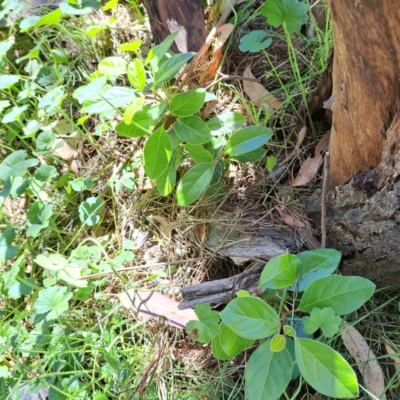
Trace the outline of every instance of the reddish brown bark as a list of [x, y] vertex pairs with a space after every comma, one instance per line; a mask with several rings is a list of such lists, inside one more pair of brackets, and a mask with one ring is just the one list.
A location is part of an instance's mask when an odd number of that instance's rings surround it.
[[204, 42], [206, 38], [205, 22], [203, 0], [142, 0], [145, 6], [149, 15], [152, 32], [156, 43], [161, 43], [169, 34], [178, 30], [179, 28], [183, 27], [186, 29], [178, 35], [172, 48], [173, 52], [179, 52], [198, 51]]

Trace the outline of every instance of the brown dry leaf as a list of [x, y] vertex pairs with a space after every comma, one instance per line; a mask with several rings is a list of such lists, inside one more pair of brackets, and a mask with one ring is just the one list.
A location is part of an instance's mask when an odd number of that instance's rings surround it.
[[[384, 341], [384, 345], [388, 354], [393, 361], [394, 361], [396, 370], [398, 370], [397, 374], [399, 383], [400, 381], [400, 360], [399, 353], [394, 350]], [[393, 354], [397, 354], [396, 356]]]
[[320, 139], [315, 149], [315, 156], [307, 158], [307, 159], [301, 167], [297, 176], [290, 184], [290, 186], [302, 186], [306, 185], [311, 182], [316, 175], [319, 168], [322, 165], [323, 159], [322, 153], [328, 148], [330, 136], [330, 130]]
[[285, 159], [285, 161], [289, 160], [292, 156], [296, 154], [300, 149], [300, 147], [307, 133], [307, 127], [304, 125], [300, 130], [297, 135], [297, 137], [295, 147], [287, 156]]
[[384, 393], [385, 387], [384, 376], [381, 368], [374, 354], [363, 337], [355, 328], [348, 325], [343, 325], [341, 329], [341, 336], [345, 346], [349, 352], [353, 357], [358, 365], [358, 369], [363, 377], [365, 388], [380, 399], [384, 400], [385, 396], [379, 397]]
[[218, 46], [215, 48], [212, 59], [208, 65], [207, 69], [200, 78], [200, 82], [203, 82], [211, 80], [215, 78], [216, 73], [220, 66], [222, 61], [223, 55], [223, 46], [229, 37], [233, 30], [234, 24], [225, 24], [216, 28], [216, 37], [217, 35], [219, 40], [218, 42]]
[[[243, 87], [244, 91], [255, 106], [259, 107], [263, 104], [267, 104], [271, 111], [281, 106], [281, 102], [274, 96], [261, 84], [256, 82], [243, 80]], [[254, 75], [252, 74], [250, 66], [248, 66], [243, 73], [243, 77], [248, 78], [255, 79]]]
[[275, 206], [274, 208], [279, 214], [281, 218], [287, 225], [294, 226], [300, 228], [305, 228], [305, 225], [299, 220], [283, 212], [283, 211], [279, 206]]
[[133, 308], [137, 310], [139, 318], [150, 318], [158, 316], [164, 316], [169, 325], [180, 329], [184, 329], [188, 321], [193, 320], [198, 320], [198, 319], [193, 309], [179, 310], [178, 307], [179, 303], [176, 301], [166, 296], [159, 292], [154, 291], [152, 292], [139, 291], [132, 289], [118, 294], [117, 295], [123, 306], [127, 308]]

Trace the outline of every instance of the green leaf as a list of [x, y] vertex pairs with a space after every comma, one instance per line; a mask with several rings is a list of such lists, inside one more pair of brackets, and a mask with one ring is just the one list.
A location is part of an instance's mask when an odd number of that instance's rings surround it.
[[35, 171], [34, 176], [37, 180], [44, 182], [48, 181], [49, 182], [54, 179], [59, 175], [57, 169], [53, 166], [46, 165], [42, 165]]
[[279, 330], [280, 324], [280, 319], [275, 310], [261, 299], [248, 297], [243, 297], [232, 300], [221, 313], [222, 322], [238, 335], [244, 338], [256, 340], [273, 335]]
[[0, 180], [5, 180], [10, 177], [15, 177], [22, 176], [26, 174], [28, 169], [37, 165], [40, 162], [36, 159], [27, 159], [26, 161], [27, 153], [25, 150], [17, 150], [10, 154], [0, 165]]
[[16, 75], [6, 74], [8, 75], [0, 75], [0, 90], [3, 90], [9, 88], [19, 81], [20, 79], [20, 77]]
[[179, 33], [181, 31], [179, 30], [175, 32], [174, 32], [166, 37], [166, 39], [159, 45], [157, 45], [151, 48], [145, 61], [145, 65], [149, 63], [153, 69], [153, 73], [157, 70], [159, 62], [161, 61], [170, 48], [172, 44]]
[[213, 136], [218, 136], [231, 133], [241, 128], [246, 122], [246, 118], [242, 114], [235, 112], [225, 112], [211, 119], [207, 122], [207, 126], [208, 126]]
[[245, 35], [240, 39], [240, 43], [239, 48], [242, 52], [259, 52], [260, 50], [268, 48], [272, 41], [272, 39], [263, 40], [267, 35], [264, 30], [255, 30]]
[[142, 44], [142, 40], [136, 40], [134, 41], [129, 43], [125, 43], [120, 46], [119, 45], [118, 51], [132, 52], [136, 52], [141, 46]]
[[292, 337], [295, 337], [296, 336], [296, 332], [295, 331], [292, 327], [288, 325], [284, 325], [283, 327], [283, 331], [285, 335]]
[[41, 98], [38, 104], [38, 108], [40, 109], [44, 109], [46, 114], [49, 115], [53, 113], [59, 109], [63, 101], [66, 97], [62, 88], [60, 87], [56, 87], [56, 88], [49, 92], [44, 96]]
[[326, 307], [322, 309], [318, 308], [314, 308], [311, 312], [309, 317], [303, 317], [303, 325], [304, 323], [303, 331], [309, 334], [312, 334], [321, 328], [324, 336], [330, 338], [334, 336], [339, 331], [341, 322], [341, 318], [335, 315], [335, 313], [333, 309], [329, 307]]
[[302, 297], [298, 310], [309, 312], [314, 308], [318, 308], [331, 307], [337, 315], [342, 315], [350, 313], [356, 310], [371, 297], [375, 290], [375, 285], [367, 279], [359, 277], [353, 277], [334, 275], [329, 277], [320, 278], [307, 287]]
[[35, 120], [30, 120], [23, 129], [25, 137], [29, 137], [29, 136], [33, 135], [38, 132], [43, 125], [42, 123]]
[[267, 289], [278, 289], [286, 287], [292, 285], [296, 278], [296, 274], [297, 268], [300, 263], [296, 256], [289, 254], [284, 255], [275, 257], [270, 260], [266, 265], [260, 277], [259, 287]]
[[34, 310], [39, 314], [47, 314], [45, 319], [48, 321], [56, 319], [60, 317], [69, 307], [68, 302], [71, 298], [73, 294], [67, 291], [66, 287], [53, 286], [46, 289], [39, 291], [38, 297], [33, 306]]
[[309, 7], [304, 3], [297, 0], [268, 0], [266, 4], [261, 7], [261, 12], [267, 19], [270, 25], [276, 28], [284, 24], [285, 24], [289, 33], [293, 33], [300, 32], [301, 28], [307, 21], [306, 13]]
[[128, 65], [128, 78], [130, 83], [136, 90], [140, 92], [144, 89], [146, 82], [146, 73], [143, 64], [141, 60], [137, 58], [133, 59]]
[[226, 145], [226, 153], [231, 156], [237, 156], [243, 154], [248, 153], [255, 150], [259, 148], [263, 145], [272, 137], [272, 133], [271, 129], [265, 127], [257, 126], [252, 126], [243, 128], [232, 134]]
[[132, 117], [131, 121], [129, 125], [122, 121], [118, 123], [115, 129], [119, 135], [126, 137], [137, 137], [144, 136], [150, 134], [152, 130], [155, 126], [158, 121], [154, 119], [148, 115], [148, 107], [143, 107], [142, 111], [137, 111]]
[[[244, 350], [252, 346], [255, 340], [250, 340], [243, 338], [239, 336], [225, 325], [226, 324], [221, 324], [221, 333], [217, 336], [213, 338], [212, 343], [212, 347], [213, 353], [216, 358], [223, 359], [230, 359], [241, 353]], [[217, 357], [218, 355], [224, 357], [224, 358]]]
[[77, 99], [80, 104], [82, 104], [86, 100], [93, 98], [97, 98], [109, 89], [109, 85], [106, 85], [107, 81], [107, 76], [102, 76], [95, 79], [89, 84], [85, 86], [80, 87], [73, 92], [73, 98]]
[[191, 144], [188, 143], [184, 145], [184, 147], [188, 152], [190, 156], [196, 164], [210, 163], [213, 159], [212, 154], [201, 145]]
[[205, 100], [206, 93], [204, 89], [196, 89], [196, 90], [178, 94], [173, 97], [171, 103], [170, 108], [170, 112], [180, 117], [185, 117], [190, 116], [201, 110], [204, 104]]
[[13, 246], [12, 243], [15, 238], [15, 229], [7, 227], [0, 235], [0, 263], [4, 263], [9, 259], [15, 256], [19, 248], [17, 246]]
[[38, 135], [38, 136], [36, 140], [36, 150], [40, 152], [49, 152], [51, 151], [56, 140], [56, 138], [54, 134], [53, 134], [51, 130], [47, 130], [42, 132]]
[[135, 99], [126, 109], [124, 113], [124, 121], [127, 125], [131, 124], [133, 118], [135, 114], [142, 106], [145, 99], [142, 95], [141, 97]]
[[147, 175], [150, 179], [155, 179], [162, 175], [162, 173], [166, 170], [167, 166], [172, 154], [172, 147], [170, 139], [163, 126], [162, 126], [150, 135], [144, 147], [144, 168]]
[[43, 16], [39, 19], [35, 25], [35, 29], [45, 25], [57, 25], [59, 22], [62, 16], [62, 12], [58, 7], [57, 9]]
[[98, 66], [98, 71], [103, 74], [106, 75], [119, 76], [127, 73], [127, 68], [128, 64], [126, 60], [125, 60], [121, 57], [108, 57], [102, 60], [101, 60]]
[[277, 161], [276, 157], [272, 156], [268, 156], [267, 158], [266, 167], [269, 171], [272, 171], [275, 167], [277, 163]]
[[358, 385], [356, 375], [352, 368], [340, 354], [325, 344], [309, 339], [295, 339], [295, 348], [296, 360], [301, 373], [306, 381], [319, 393], [334, 398], [353, 398], [358, 396]]
[[179, 183], [177, 189], [177, 201], [179, 206], [186, 206], [192, 203], [200, 197], [202, 193], [206, 190], [213, 176], [215, 166], [212, 164], [201, 164], [194, 167], [187, 172], [183, 177]]
[[104, 93], [99, 96], [98, 98], [88, 99], [84, 101], [81, 111], [83, 113], [95, 114], [99, 114], [116, 111], [120, 107], [124, 107], [133, 101], [136, 97], [135, 90], [125, 87], [120, 87], [116, 86], [109, 89]]
[[163, 196], [167, 196], [171, 193], [176, 182], [176, 157], [177, 153], [175, 152], [169, 161], [166, 170], [156, 179], [157, 189], [159, 193]]
[[9, 123], [20, 120], [21, 116], [28, 108], [29, 107], [25, 105], [25, 106], [18, 107], [16, 106], [11, 109], [7, 114], [5, 114], [1, 122], [4, 123]]
[[258, 149], [251, 151], [251, 152], [232, 157], [231, 159], [238, 162], [245, 163], [257, 161], [264, 157], [266, 150], [262, 148], [258, 148]]
[[182, 66], [188, 62], [192, 58], [197, 54], [193, 52], [183, 53], [171, 57], [160, 63], [158, 70], [155, 74], [155, 78], [154, 83], [156, 86], [162, 83], [168, 82], [170, 80], [178, 73]]
[[248, 291], [244, 290], [240, 290], [236, 292], [236, 296], [239, 297], [251, 297], [251, 295]]
[[182, 117], [177, 120], [174, 125], [174, 129], [177, 135], [184, 141], [190, 144], [203, 144], [208, 142], [211, 140], [211, 136], [210, 131], [206, 123], [199, 118], [195, 116], [191, 116], [187, 117]]
[[14, 38], [10, 38], [5, 41], [0, 42], [0, 59], [7, 54], [7, 53], [15, 43], [15, 39]]
[[260, 345], [257, 349], [251, 356], [247, 364], [245, 374], [245, 383], [246, 393], [249, 400], [274, 400], [279, 399], [281, 395], [285, 390], [291, 378], [293, 366], [293, 361], [287, 349], [277, 352], [272, 352], [270, 348], [270, 339]]
[[341, 257], [341, 253], [339, 251], [332, 249], [315, 249], [317, 250], [305, 251], [296, 256], [300, 260], [300, 264], [297, 269], [297, 274], [299, 277], [297, 281], [289, 290], [296, 290], [300, 292], [304, 291], [311, 283], [320, 278], [331, 275], [336, 270], [339, 265]]
[[61, 2], [59, 7], [62, 11], [64, 14], [71, 15], [82, 15], [90, 13], [94, 10], [99, 10], [101, 7], [101, 3], [95, 0], [82, 0], [78, 2], [74, 2], [74, 4], [70, 4], [67, 2]]
[[79, 206], [79, 217], [81, 222], [89, 226], [92, 226], [99, 223], [101, 219], [99, 213], [104, 207], [104, 202], [99, 198], [91, 197], [82, 202]]
[[221, 332], [221, 326], [219, 325], [220, 319], [219, 313], [211, 310], [210, 304], [197, 303], [194, 309], [196, 314], [200, 321], [195, 321], [193, 320], [188, 322], [186, 328], [189, 333], [194, 329], [197, 329], [198, 338], [201, 343], [209, 343], [214, 337], [218, 336]]
[[283, 350], [285, 348], [286, 344], [286, 340], [284, 335], [275, 335], [271, 340], [270, 344], [270, 348], [272, 352], [279, 352]]

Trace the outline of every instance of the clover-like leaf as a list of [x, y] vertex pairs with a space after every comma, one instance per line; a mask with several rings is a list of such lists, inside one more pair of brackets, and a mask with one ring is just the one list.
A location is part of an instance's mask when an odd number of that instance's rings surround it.
[[46, 289], [41, 290], [38, 295], [38, 297], [33, 306], [34, 310], [39, 314], [47, 314], [45, 319], [48, 321], [53, 320], [61, 316], [62, 313], [68, 310], [69, 307], [68, 302], [71, 298], [73, 294], [67, 291], [66, 287], [53, 286]]
[[334, 336], [339, 330], [341, 322], [341, 318], [335, 314], [335, 312], [332, 308], [328, 307], [324, 307], [323, 309], [317, 308], [313, 309], [308, 317], [303, 317], [303, 325], [304, 323], [303, 331], [309, 334], [314, 334], [320, 327], [325, 337], [330, 338]]
[[100, 198], [90, 197], [85, 201], [80, 204], [79, 209], [79, 215], [81, 222], [89, 226], [92, 226], [100, 222], [100, 216], [98, 213], [104, 208], [104, 204]]
[[239, 48], [242, 52], [257, 52], [264, 49], [268, 48], [272, 41], [272, 39], [268, 39], [264, 40], [266, 36], [266, 32], [262, 30], [255, 30], [245, 35], [240, 39], [240, 43]]
[[209, 343], [214, 337], [218, 336], [221, 332], [220, 317], [218, 312], [212, 311], [209, 304], [205, 304], [199, 303], [194, 308], [196, 314], [199, 319], [199, 321], [192, 320], [187, 323], [187, 331], [189, 332], [193, 330], [193, 329], [197, 329], [199, 341], [202, 343]]
[[307, 21], [306, 13], [308, 6], [304, 3], [297, 0], [268, 0], [267, 4], [261, 7], [261, 12], [267, 19], [269, 24], [275, 28], [285, 24], [289, 33], [299, 32], [301, 28]]

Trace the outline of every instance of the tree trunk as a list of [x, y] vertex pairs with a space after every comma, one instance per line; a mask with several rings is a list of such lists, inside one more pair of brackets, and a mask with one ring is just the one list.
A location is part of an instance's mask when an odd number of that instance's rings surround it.
[[193, 51], [197, 52], [201, 47], [206, 39], [205, 20], [203, 0], [142, 0], [145, 6], [149, 15], [152, 32], [156, 43], [160, 43], [170, 34], [176, 31], [182, 27], [185, 28], [178, 35], [172, 48], [173, 52], [183, 52]]
[[[329, 186], [331, 190], [327, 195], [327, 214], [325, 223], [327, 231], [327, 246], [340, 250], [343, 255], [342, 273], [352, 275], [361, 275], [369, 278], [381, 285], [393, 284], [400, 281], [400, 184], [399, 180], [400, 162], [399, 142], [400, 134], [399, 84], [400, 58], [400, 2], [396, 0], [328, 0], [334, 31], [333, 95], [330, 102], [333, 118], [330, 147]], [[307, 212], [316, 227], [320, 226], [321, 197], [317, 194], [310, 198], [304, 198]]]

